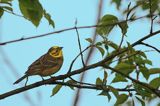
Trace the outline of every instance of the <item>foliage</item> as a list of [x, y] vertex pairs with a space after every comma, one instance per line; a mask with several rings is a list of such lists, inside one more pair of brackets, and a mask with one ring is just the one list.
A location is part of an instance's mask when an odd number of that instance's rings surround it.
[[[103, 56], [98, 59], [100, 59], [99, 63], [104, 63], [99, 65], [103, 70], [103, 78], [99, 77], [95, 79], [95, 83], [93, 84], [81, 84], [78, 82], [71, 80], [65, 81], [64, 80], [62, 84], [58, 84], [53, 88], [51, 97], [58, 93], [63, 86], [69, 86], [73, 91], [75, 87], [83, 88], [83, 85], [87, 85], [86, 88], [92, 87], [92, 89], [100, 90], [99, 96], [103, 96], [107, 97], [109, 102], [113, 98], [111, 94], [115, 96], [116, 100], [115, 105], [125, 104], [130, 104], [134, 105], [135, 101], [139, 101], [142, 106], [145, 106], [145, 101], [149, 102], [157, 98], [156, 93], [159, 93], [160, 85], [160, 77], [155, 77], [152, 79], [150, 78], [153, 74], [156, 75], [160, 74], [160, 68], [154, 67], [153, 64], [153, 60], [148, 58], [145, 50], [139, 50], [133, 46], [143, 44], [143, 38], [141, 41], [131, 44], [129, 42], [125, 42], [123, 38], [127, 38], [127, 32], [129, 28], [130, 24], [129, 22], [133, 22], [136, 20], [140, 19], [138, 14], [136, 14], [139, 9], [144, 12], [144, 11], [148, 14], [142, 18], [153, 19], [150, 21], [154, 21], [155, 17], [159, 16], [160, 12], [160, 0], [136, 0], [131, 2], [127, 2], [128, 4], [125, 10], [121, 10], [121, 7], [127, 3], [122, 0], [111, 0], [111, 3], [116, 5], [116, 9], [122, 13], [124, 20], [122, 20], [118, 17], [112, 14], [106, 14], [101, 18], [96, 26], [96, 33], [99, 38], [95, 43], [93, 38], [86, 38], [86, 41], [89, 43], [90, 47], [96, 48], [100, 53]], [[34, 26], [38, 27], [43, 17], [48, 21], [49, 25], [52, 25], [52, 27], [55, 27], [55, 23], [51, 18], [51, 16], [42, 6], [39, 0], [18, 0], [20, 10], [22, 14], [25, 19], [30, 21]], [[0, 4], [4, 4], [0, 8], [0, 19], [3, 15], [6, 11], [7, 12], [13, 13], [12, 0], [0, 0]], [[120, 28], [121, 32], [119, 35], [115, 35], [119, 38], [122, 45], [115, 41], [109, 40], [109, 36], [114, 36], [111, 33], [115, 27]], [[112, 83], [108, 83], [110, 79], [108, 75], [110, 71], [111, 75], [113, 75]], [[123, 88], [118, 88], [120, 87], [114, 85], [118, 83], [121, 83], [125, 85]], [[157, 50], [156, 47], [148, 46], [147, 47], [152, 49]], [[150, 35], [148, 38], [152, 36], [153, 32], [150, 31]], [[89, 70], [87, 69], [85, 70], [86, 67], [83, 67], [84, 71]], [[112, 66], [114, 68], [108, 68]], [[124, 91], [125, 93], [120, 92]]]
[[[45, 9], [44, 10], [40, 2], [38, 1], [40, 0], [32, 0], [34, 1], [28, 0], [18, 0], [19, 4], [19, 7], [22, 14], [24, 18], [32, 22], [33, 25], [34, 23], [34, 26], [38, 27], [43, 16], [44, 16], [44, 17], [48, 22], [50, 26], [51, 24], [54, 29], [55, 25], [54, 27], [54, 22], [51, 18], [51, 15], [48, 13], [47, 13]], [[14, 14], [16, 13], [13, 12], [12, 5], [12, 0], [1, 0], [0, 3], [1, 5], [2, 3], [2, 7], [0, 4], [0, 18], [1, 18], [4, 12], [8, 12]]]

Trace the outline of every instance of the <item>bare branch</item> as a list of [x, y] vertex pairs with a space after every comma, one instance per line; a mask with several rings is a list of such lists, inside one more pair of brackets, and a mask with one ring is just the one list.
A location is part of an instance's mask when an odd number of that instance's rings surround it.
[[[29, 37], [24, 37], [26, 38], [23, 37], [19, 39], [12, 40], [0, 43], [0, 47], [1, 46], [8, 44], [14, 43], [27, 40], [34, 39], [47, 36], [59, 33], [65, 32], [66, 31], [75, 30], [75, 27], [70, 27], [72, 28], [67, 28], [56, 31], [43, 34], [31, 36]], [[142, 16], [137, 18], [133, 20], [134, 19], [130, 19], [118, 22], [110, 24], [102, 25], [96, 25], [84, 26], [80, 26], [76, 28], [78, 29], [86, 29], [90, 28], [101, 27], [110, 26], [122, 23], [128, 21], [134, 21], [144, 18], [148, 17], [150, 15], [144, 15], [146, 16]]]
[[160, 53], [160, 50], [153, 46], [143, 42], [139, 43], [143, 45], [144, 45], [153, 49], [159, 53]]
[[[77, 27], [75, 26], [76, 31], [77, 35], [79, 48], [81, 57], [81, 60], [82, 62], [84, 68], [85, 66], [83, 55], [81, 45], [80, 41], [80, 37]], [[77, 23], [76, 22], [76, 24], [77, 24]]]
[[72, 68], [74, 63], [81, 54], [82, 53], [83, 53], [87, 50], [92, 46], [94, 45], [91, 45], [87, 47], [76, 56], [71, 63], [71, 64], [67, 73], [71, 72]]

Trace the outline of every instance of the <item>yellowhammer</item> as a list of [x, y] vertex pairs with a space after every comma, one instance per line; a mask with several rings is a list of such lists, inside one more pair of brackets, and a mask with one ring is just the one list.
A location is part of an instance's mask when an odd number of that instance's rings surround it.
[[63, 57], [62, 48], [64, 47], [54, 46], [50, 48], [47, 53], [42, 56], [34, 62], [29, 66], [27, 71], [26, 71], [24, 76], [17, 80], [14, 84], [16, 84], [23, 80], [23, 79], [27, 78], [26, 84], [24, 85], [26, 85], [28, 80], [28, 76], [36, 75], [40, 75], [42, 78], [42, 80], [44, 76], [50, 76], [55, 73], [59, 71], [63, 63]]

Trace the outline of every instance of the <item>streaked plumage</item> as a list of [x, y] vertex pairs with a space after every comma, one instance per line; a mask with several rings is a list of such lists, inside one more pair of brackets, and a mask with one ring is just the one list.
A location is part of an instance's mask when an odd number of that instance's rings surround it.
[[[55, 73], [59, 71], [63, 63], [63, 58], [62, 47], [54, 46], [50, 48], [49, 51], [38, 59], [29, 66], [27, 71], [26, 71], [24, 76], [17, 80], [14, 84], [16, 84], [20, 82], [21, 81], [26, 78], [28, 79], [28, 76], [36, 75], [40, 75], [41, 77], [50, 76]], [[27, 84], [27, 81], [26, 82]]]

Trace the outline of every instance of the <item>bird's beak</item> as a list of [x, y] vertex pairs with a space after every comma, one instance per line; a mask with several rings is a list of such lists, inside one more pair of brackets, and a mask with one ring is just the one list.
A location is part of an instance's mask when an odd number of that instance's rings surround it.
[[63, 49], [63, 47], [60, 47], [60, 49]]

